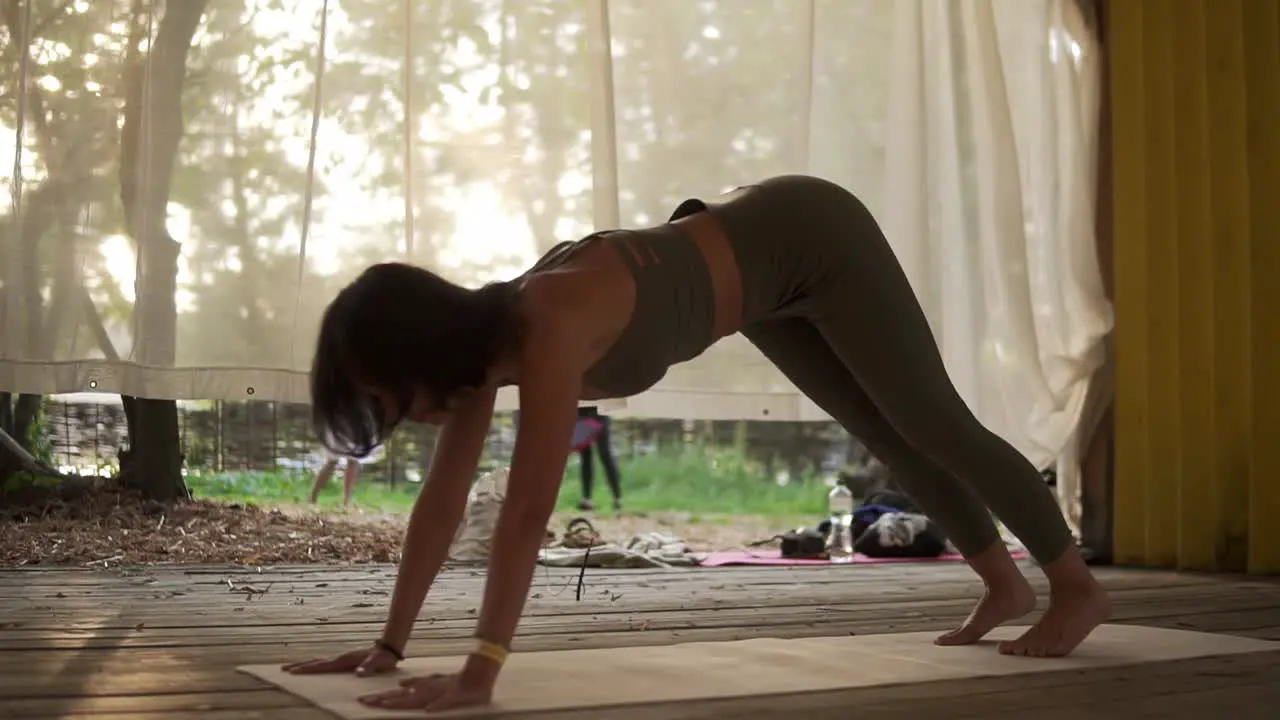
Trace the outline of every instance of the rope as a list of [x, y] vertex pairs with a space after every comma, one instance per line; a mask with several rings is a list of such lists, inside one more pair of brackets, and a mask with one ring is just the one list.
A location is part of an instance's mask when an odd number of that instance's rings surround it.
[[[544, 586], [548, 594], [552, 597], [558, 597], [564, 593], [564, 591], [575, 584], [575, 580], [572, 579], [568, 581], [557, 590], [552, 590], [552, 581], [550, 575], [549, 568], [545, 563], [542, 565], [544, 572]], [[576, 580], [578, 587], [577, 596], [580, 601], [581, 591], [587, 557], [584, 555], [583, 566], [580, 570], [579, 576]], [[545, 549], [540, 550], [540, 555], [545, 553]]]
[[[576, 585], [575, 594], [575, 601], [581, 601], [585, 587], [585, 572], [589, 564], [590, 556], [593, 543], [589, 543], [586, 547], [577, 578], [569, 580], [557, 590], [552, 591], [549, 569], [545, 563], [543, 564], [544, 574], [544, 585], [548, 593], [553, 597], [558, 597], [571, 586]], [[590, 521], [583, 517], [575, 517], [567, 524], [565, 534], [566, 538], [578, 531], [585, 530], [599, 539], [599, 535]]]
[[584, 584], [585, 570], [587, 569], [592, 546], [588, 545], [584, 554], [583, 560], [579, 570], [577, 581], [575, 596], [575, 601], [581, 601], [584, 589]]
[[296, 279], [296, 290], [294, 315], [290, 341], [291, 345], [290, 358], [295, 357], [305, 267], [306, 251], [311, 221], [314, 192], [315, 165], [319, 127], [322, 114], [323, 85], [326, 63], [327, 27], [329, 11], [329, 0], [323, 0], [320, 12], [319, 43], [316, 62], [312, 122], [310, 128], [302, 227], [300, 235], [300, 245]]

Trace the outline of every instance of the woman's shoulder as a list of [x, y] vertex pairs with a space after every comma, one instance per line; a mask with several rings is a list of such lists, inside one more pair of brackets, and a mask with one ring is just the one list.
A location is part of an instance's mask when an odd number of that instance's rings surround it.
[[567, 361], [588, 353], [594, 334], [592, 328], [595, 323], [591, 298], [584, 294], [583, 284], [570, 274], [557, 274], [553, 273], [525, 278], [519, 298], [523, 329], [522, 354], [532, 353], [540, 355], [552, 354]]
[[599, 230], [579, 239], [558, 242], [541, 255], [525, 273], [527, 275], [546, 269], [552, 268], [569, 259], [577, 249], [586, 247], [592, 244], [594, 240], [616, 234], [630, 232], [622, 229]]
[[570, 249], [577, 244], [577, 241], [563, 241], [555, 244], [536, 260], [526, 273], [531, 273], [553, 264], [563, 257]]
[[549, 273], [527, 276], [521, 280], [520, 301], [520, 311], [529, 330], [558, 330], [566, 326], [572, 327], [574, 318], [589, 305], [590, 298], [583, 294], [584, 286], [575, 276], [558, 273]]

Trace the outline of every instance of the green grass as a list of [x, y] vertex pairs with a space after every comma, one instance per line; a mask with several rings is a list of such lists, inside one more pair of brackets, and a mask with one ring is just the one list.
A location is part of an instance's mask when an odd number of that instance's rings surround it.
[[[811, 477], [781, 485], [765, 475], [763, 468], [734, 449], [691, 446], [620, 462], [624, 507], [638, 511], [680, 511], [711, 514], [787, 515], [821, 513], [826, 505], [827, 489], [820, 480]], [[561, 487], [558, 508], [571, 509], [580, 498], [580, 477], [577, 462], [571, 462]], [[599, 506], [606, 507], [610, 499], [602, 468], [597, 464], [594, 498]]]
[[[314, 480], [314, 473], [249, 471], [245, 472], [224, 472], [190, 471], [186, 477], [187, 485], [194, 497], [263, 505], [302, 505], [307, 503]], [[407, 512], [412, 506], [420, 486], [412, 483], [403, 483], [394, 488], [362, 476], [353, 497], [352, 506], [367, 510], [385, 512]], [[341, 507], [342, 489], [342, 469], [338, 468], [317, 501], [320, 508], [335, 509]]]
[[9, 476], [0, 485], [0, 501], [6, 500], [13, 496], [17, 496], [26, 491], [53, 490], [63, 483], [62, 478], [34, 475], [26, 471], [18, 471]]
[[[635, 512], [677, 511], [706, 516], [756, 515], [776, 517], [819, 516], [825, 511], [827, 488], [819, 478], [810, 476], [781, 485], [765, 475], [763, 468], [733, 449], [691, 446], [619, 461], [625, 509]], [[274, 473], [258, 472], [226, 473], [190, 472], [186, 480], [194, 496], [260, 504], [305, 504], [315, 475], [308, 473]], [[353, 498], [353, 506], [371, 511], [408, 512], [422, 485], [408, 482], [394, 488], [363, 475]], [[580, 474], [575, 454], [568, 463], [556, 509], [571, 512], [580, 498]], [[341, 470], [336, 471], [320, 499], [320, 507], [335, 508], [341, 505]], [[611, 499], [602, 469], [597, 463], [594, 499], [599, 508], [611, 508]]]

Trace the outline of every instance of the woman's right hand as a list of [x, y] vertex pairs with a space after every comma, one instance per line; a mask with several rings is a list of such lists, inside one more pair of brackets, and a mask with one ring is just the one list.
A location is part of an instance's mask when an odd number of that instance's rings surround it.
[[379, 646], [349, 651], [327, 658], [317, 658], [283, 665], [281, 669], [291, 674], [313, 674], [353, 672], [360, 676], [368, 676], [388, 672], [397, 666], [398, 660], [391, 652]]

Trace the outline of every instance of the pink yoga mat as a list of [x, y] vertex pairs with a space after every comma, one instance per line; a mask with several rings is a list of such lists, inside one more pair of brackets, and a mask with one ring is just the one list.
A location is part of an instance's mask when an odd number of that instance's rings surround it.
[[[781, 566], [804, 565], [832, 565], [828, 559], [805, 559], [783, 558], [778, 549], [761, 549], [757, 550], [740, 550], [711, 552], [700, 558], [699, 564], [704, 567], [713, 567], [751, 565]], [[962, 555], [950, 553], [930, 558], [874, 558], [856, 552], [852, 564], [880, 564], [914, 562], [950, 562], [963, 561]], [[1025, 559], [1028, 555], [1023, 551], [1010, 551], [1015, 560]]]

